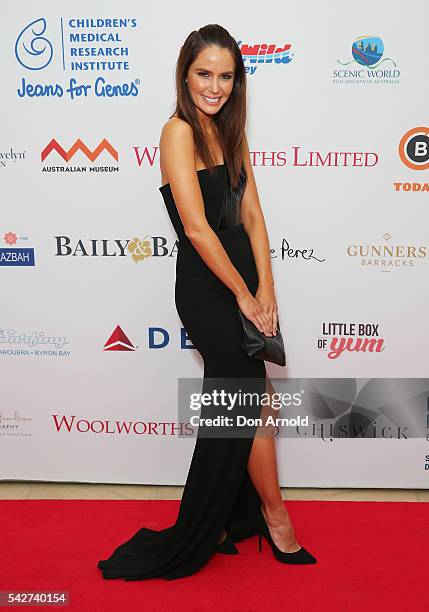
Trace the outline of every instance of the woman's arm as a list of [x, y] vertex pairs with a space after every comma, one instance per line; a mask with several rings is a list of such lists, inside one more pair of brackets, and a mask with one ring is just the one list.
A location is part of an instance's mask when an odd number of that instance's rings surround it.
[[247, 175], [247, 184], [243, 195], [241, 207], [241, 215], [242, 221], [250, 240], [259, 278], [258, 291], [255, 298], [260, 302], [269, 318], [273, 334], [276, 333], [278, 313], [275, 295], [270, 253], [269, 241], [264, 218], [260, 203], [251, 163], [247, 138], [245, 135], [245, 163]]
[[205, 209], [197, 174], [195, 168], [193, 131], [190, 125], [179, 119], [175, 118], [169, 120], [164, 126], [161, 133], [160, 146], [163, 164], [185, 233], [207, 265], [216, 275], [235, 295], [239, 306], [243, 312], [260, 330], [269, 335], [271, 334], [271, 326], [267, 316], [259, 303], [251, 294], [243, 278], [232, 263], [215, 232], [211, 228], [205, 215]]

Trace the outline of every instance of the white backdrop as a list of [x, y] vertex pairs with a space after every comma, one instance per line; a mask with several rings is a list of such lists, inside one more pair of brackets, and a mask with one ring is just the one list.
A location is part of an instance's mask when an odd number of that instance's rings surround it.
[[[278, 1], [257, 10], [241, 0], [204, 7], [201, 2], [165, 2], [149, 7], [134, 1], [89, 3], [78, 0], [71, 5], [57, 2], [2, 3], [0, 26], [2, 69], [0, 164], [1, 196], [0, 270], [2, 293], [0, 328], [1, 407], [0, 418], [1, 478], [91, 482], [183, 484], [195, 440], [178, 438], [177, 378], [202, 376], [202, 363], [197, 351], [181, 344], [181, 323], [174, 308], [175, 237], [160, 194], [159, 135], [174, 106], [174, 71], [179, 49], [189, 32], [208, 23], [221, 23], [239, 43], [248, 72], [248, 136], [255, 176], [270, 238], [277, 295], [288, 360], [287, 368], [268, 367], [272, 377], [426, 378], [429, 374], [426, 352], [428, 333], [428, 177], [427, 160], [428, 105], [427, 2], [361, 2], [358, 12], [351, 1], [285, 3]], [[286, 486], [428, 487], [429, 443], [421, 440], [334, 440], [331, 444], [316, 439], [278, 440], [280, 483]], [[327, 323], [367, 323], [376, 326], [384, 351], [345, 351], [334, 360], [327, 349], [334, 340]], [[260, 58], [265, 45], [277, 54], [272, 62]], [[391, 254], [376, 254], [385, 246], [392, 247]]]

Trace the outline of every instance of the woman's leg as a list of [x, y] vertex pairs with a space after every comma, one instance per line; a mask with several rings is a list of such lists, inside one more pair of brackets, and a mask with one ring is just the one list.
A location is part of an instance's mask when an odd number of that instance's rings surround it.
[[[295, 532], [288, 513], [283, 502], [279, 485], [274, 435], [274, 427], [259, 428], [253, 442], [247, 466], [248, 472], [262, 502], [261, 510], [265, 518], [274, 542], [282, 552], [294, 552], [300, 548], [295, 536]], [[267, 377], [267, 388], [270, 394], [274, 391], [271, 383]]]

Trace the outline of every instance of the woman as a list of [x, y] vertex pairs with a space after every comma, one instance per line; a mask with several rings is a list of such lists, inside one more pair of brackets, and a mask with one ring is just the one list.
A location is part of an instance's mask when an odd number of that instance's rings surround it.
[[[210, 24], [190, 34], [181, 49], [176, 70], [177, 103], [175, 112], [163, 127], [160, 141], [161, 193], [178, 238], [175, 293], [177, 311], [190, 339], [202, 355], [204, 363], [204, 390], [213, 390], [222, 380], [222, 388], [237, 389], [237, 381], [247, 380], [247, 387], [262, 392], [271, 387], [267, 379], [264, 362], [247, 356], [241, 346], [242, 332], [237, 308], [267, 336], [275, 334], [278, 315], [271, 268], [268, 237], [254, 179], [245, 132], [246, 114], [246, 77], [240, 50], [231, 35], [222, 26]], [[98, 563], [104, 578], [135, 580], [154, 577], [173, 579], [192, 574], [206, 564], [214, 553], [238, 554], [235, 542], [259, 533], [259, 550], [264, 535], [279, 562], [300, 564], [313, 563], [317, 560], [299, 545], [279, 488], [273, 435], [256, 436], [252, 427], [248, 436], [204, 436], [200, 427], [176, 523], [160, 532], [142, 527], [130, 540], [119, 546], [109, 558]]]

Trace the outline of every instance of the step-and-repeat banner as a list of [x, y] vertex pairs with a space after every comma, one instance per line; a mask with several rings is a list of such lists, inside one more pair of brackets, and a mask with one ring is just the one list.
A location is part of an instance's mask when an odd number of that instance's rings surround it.
[[[349, 379], [347, 399], [331, 413], [331, 423], [347, 420], [367, 379], [428, 378], [428, 248], [429, 144], [427, 24], [428, 8], [424, 0], [401, 3], [348, 1], [285, 3], [276, 0], [265, 7], [220, 0], [210, 8], [197, 1], [160, 3], [150, 7], [136, 1], [60, 3], [46, 0], [36, 3], [3, 2], [0, 10], [1, 94], [0, 178], [1, 191], [0, 250], [1, 305], [0, 328], [1, 405], [0, 410], [1, 479], [127, 483], [184, 484], [195, 440], [185, 437], [177, 409], [178, 379], [202, 377], [202, 361], [183, 329], [174, 304], [176, 241], [160, 192], [159, 135], [174, 108], [174, 71], [180, 47], [189, 33], [208, 23], [219, 23], [228, 29], [241, 49], [248, 85], [248, 136], [254, 172], [270, 238], [273, 270], [288, 367], [267, 366], [273, 378]], [[296, 440], [278, 436], [278, 457], [282, 486], [428, 487], [429, 444], [424, 437], [407, 437], [400, 425], [388, 435], [333, 435], [319, 423]], [[401, 402], [404, 418], [412, 405]]]

